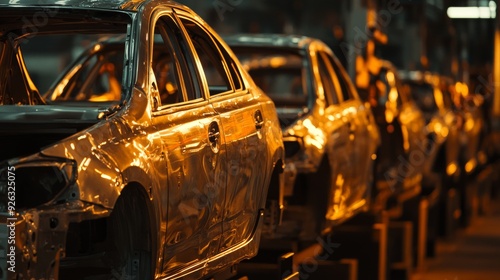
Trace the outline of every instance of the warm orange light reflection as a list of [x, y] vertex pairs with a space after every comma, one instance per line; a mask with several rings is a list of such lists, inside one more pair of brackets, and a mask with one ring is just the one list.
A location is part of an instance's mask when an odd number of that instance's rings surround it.
[[466, 164], [465, 167], [466, 172], [469, 173], [476, 167], [476, 160], [474, 159], [469, 160]]
[[474, 119], [470, 118], [468, 118], [465, 123], [464, 128], [467, 131], [471, 131], [474, 127]]
[[447, 166], [446, 171], [447, 175], [450, 176], [454, 174], [457, 170], [457, 165], [455, 163], [451, 163]]
[[385, 118], [387, 123], [392, 123], [394, 119], [394, 113], [388, 108], [387, 110], [386, 108], [385, 114]]
[[403, 147], [405, 151], [409, 151], [410, 147], [409, 137], [408, 128], [406, 126], [402, 126], [401, 129], [402, 134], [403, 138]]
[[285, 58], [281, 57], [274, 57], [270, 59], [270, 66], [273, 68], [278, 68], [286, 64], [286, 62]]

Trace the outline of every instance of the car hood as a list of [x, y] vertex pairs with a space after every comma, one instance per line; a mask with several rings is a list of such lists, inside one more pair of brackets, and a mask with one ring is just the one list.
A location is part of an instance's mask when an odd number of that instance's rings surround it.
[[4, 105], [0, 107], [0, 122], [53, 122], [66, 122], [97, 121], [100, 113], [106, 111], [105, 109], [94, 107], [91, 108], [87, 107], [72, 107], [57, 105], [36, 105], [32, 106], [16, 105]]
[[94, 107], [73, 107], [54, 105], [37, 105], [33, 106], [15, 105], [5, 105], [0, 107], [0, 145], [2, 145], [0, 152], [0, 162], [6, 160], [17, 157], [25, 156], [39, 152], [42, 148], [53, 144], [93, 125], [100, 121], [99, 117], [106, 109]]

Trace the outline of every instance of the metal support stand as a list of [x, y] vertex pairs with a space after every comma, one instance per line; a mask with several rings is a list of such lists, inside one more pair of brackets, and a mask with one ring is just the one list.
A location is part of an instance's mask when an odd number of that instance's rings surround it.
[[389, 224], [389, 235], [388, 246], [390, 262], [390, 279], [396, 279], [400, 280], [405, 279], [410, 279], [413, 268], [413, 223], [409, 221], [391, 221]]
[[336, 227], [332, 234], [326, 238], [330, 238], [329, 243], [334, 242], [340, 245], [331, 256], [328, 261], [340, 261], [343, 259], [357, 259], [358, 272], [357, 275], [359, 279], [368, 280], [385, 280], [388, 276], [389, 263], [387, 258], [388, 238], [388, 216], [384, 213], [379, 216], [367, 214], [361, 214], [355, 217], [341, 225]]
[[358, 261], [355, 259], [344, 259], [337, 261], [331, 261], [319, 260], [313, 263], [304, 263], [299, 266], [299, 279], [318, 280], [332, 279], [353, 280], [357, 280], [358, 268]]

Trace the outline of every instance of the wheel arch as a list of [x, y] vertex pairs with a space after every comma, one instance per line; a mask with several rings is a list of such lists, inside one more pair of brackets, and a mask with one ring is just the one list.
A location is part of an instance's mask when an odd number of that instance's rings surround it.
[[281, 201], [282, 201], [283, 194], [284, 188], [283, 190], [282, 186], [284, 182], [282, 182], [283, 178], [280, 178], [284, 170], [284, 161], [280, 158], [278, 158], [276, 162], [273, 163], [273, 167], [270, 179], [268, 186], [266, 200], [273, 199], [277, 199]]
[[[150, 196], [149, 192], [149, 188], [145, 186], [141, 183], [137, 181], [128, 181], [123, 187], [120, 193], [115, 202], [116, 203], [120, 197], [130, 195], [135, 195], [139, 194], [149, 218], [148, 222], [151, 233], [151, 248], [154, 262], [152, 262], [154, 274], [157, 274], [158, 269], [161, 268], [161, 263], [157, 260], [161, 260], [162, 253], [161, 246], [161, 233], [160, 229], [161, 225], [161, 216], [157, 216], [158, 211], [157, 210], [158, 206], [154, 199]], [[116, 208], [114, 204], [113, 209]], [[143, 216], [145, 213], [142, 213]]]

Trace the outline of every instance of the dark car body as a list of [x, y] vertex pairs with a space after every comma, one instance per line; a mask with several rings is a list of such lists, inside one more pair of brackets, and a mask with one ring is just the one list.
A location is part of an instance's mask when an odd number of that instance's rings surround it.
[[[254, 80], [275, 102], [283, 131], [286, 156], [286, 183], [285, 212], [283, 224], [289, 224], [290, 220], [298, 220], [295, 229], [300, 238], [309, 239], [331, 230], [331, 226], [341, 223], [360, 212], [368, 209], [370, 199], [373, 175], [372, 169], [376, 151], [379, 144], [379, 134], [371, 111], [364, 106], [344, 69], [332, 52], [323, 42], [312, 38], [290, 35], [238, 35], [224, 38], [239, 58]], [[295, 237], [293, 225], [285, 232]]]
[[[207, 277], [257, 253], [261, 232], [276, 227], [281, 204], [284, 151], [281, 132], [273, 102], [253, 82], [218, 35], [198, 16], [188, 8], [175, 2], [156, 0], [122, 1], [39, 1], [19, 0], [14, 5], [0, 4], [0, 182], [2, 232], [14, 232], [14, 245], [4, 234], [0, 244], [15, 254], [15, 269], [0, 266], [9, 279], [54, 279], [86, 274], [103, 279], [163, 279]], [[274, 218], [264, 220], [266, 204], [270, 200], [274, 206]], [[37, 86], [44, 84], [52, 72], [58, 75], [41, 93]], [[7, 227], [13, 221], [16, 227]]]

